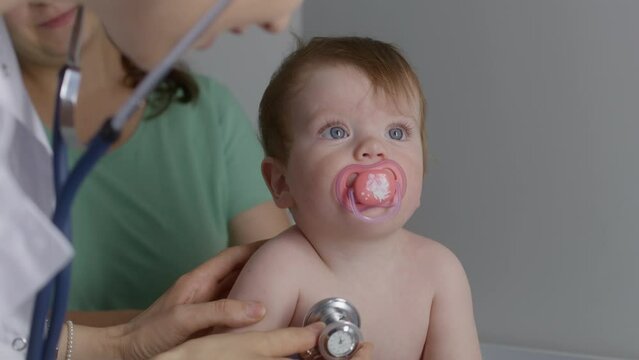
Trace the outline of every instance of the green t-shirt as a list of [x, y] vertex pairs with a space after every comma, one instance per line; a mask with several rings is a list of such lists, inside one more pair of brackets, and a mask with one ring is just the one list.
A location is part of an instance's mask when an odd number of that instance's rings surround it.
[[[260, 174], [260, 164], [263, 154], [254, 131], [241, 108], [226, 88], [208, 79], [196, 77], [201, 93], [196, 103], [186, 105], [175, 103], [158, 117], [141, 121], [137, 130], [125, 144], [103, 157], [82, 185], [75, 200], [72, 213], [73, 236], [76, 254], [73, 264], [70, 310], [99, 310], [147, 307], [182, 275], [227, 247], [229, 235], [228, 222], [239, 213], [271, 199]], [[82, 150], [69, 148], [70, 163], [76, 162]]]

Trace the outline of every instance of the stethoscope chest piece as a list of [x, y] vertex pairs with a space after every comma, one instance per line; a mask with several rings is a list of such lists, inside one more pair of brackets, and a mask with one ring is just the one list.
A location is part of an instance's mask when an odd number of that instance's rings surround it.
[[360, 330], [360, 317], [358, 312], [354, 306], [344, 299], [338, 298], [328, 298], [319, 302], [312, 307], [307, 314], [304, 320], [304, 326], [318, 321], [322, 321], [327, 325], [320, 335], [317, 347], [306, 352], [307, 353], [300, 354], [303, 359], [308, 360], [315, 359], [336, 360], [349, 359], [355, 352], [359, 344], [364, 339]]

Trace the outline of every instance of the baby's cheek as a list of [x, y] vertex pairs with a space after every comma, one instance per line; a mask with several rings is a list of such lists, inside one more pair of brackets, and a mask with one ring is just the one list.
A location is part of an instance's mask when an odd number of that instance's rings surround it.
[[423, 176], [421, 170], [421, 166], [417, 166], [413, 169], [417, 170], [407, 174], [408, 179], [407, 182], [407, 189], [404, 201], [405, 200], [417, 203], [413, 206], [417, 207], [419, 206], [423, 185]]

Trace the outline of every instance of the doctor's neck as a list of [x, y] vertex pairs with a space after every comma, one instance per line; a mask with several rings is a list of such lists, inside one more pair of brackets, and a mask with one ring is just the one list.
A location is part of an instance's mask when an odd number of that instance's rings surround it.
[[[116, 94], [128, 95], [131, 91], [123, 83], [125, 72], [121, 64], [120, 53], [108, 39], [104, 31], [100, 28], [86, 40], [81, 50], [81, 66], [82, 78], [80, 96], [78, 102], [78, 108], [76, 112], [76, 121], [82, 121], [86, 118], [83, 114], [83, 109], [100, 109], [106, 107], [93, 104], [93, 99], [104, 101], [120, 97]], [[58, 72], [63, 63], [44, 63], [33, 61], [26, 56], [18, 55], [24, 82], [32, 99], [37, 111], [45, 125], [51, 127], [58, 79]], [[105, 113], [99, 118], [103, 119], [110, 114]]]

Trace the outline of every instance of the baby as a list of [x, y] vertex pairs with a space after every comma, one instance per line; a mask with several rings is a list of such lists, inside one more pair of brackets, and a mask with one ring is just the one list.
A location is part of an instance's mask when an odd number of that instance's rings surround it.
[[306, 313], [318, 301], [332, 296], [346, 299], [358, 308], [365, 340], [374, 343], [373, 359], [423, 359], [460, 360], [481, 358], [473, 314], [470, 289], [463, 269], [457, 258], [441, 244], [405, 230], [403, 226], [419, 206], [425, 162], [425, 102], [417, 76], [395, 47], [371, 38], [315, 38], [289, 56], [274, 75], [260, 104], [260, 130], [266, 154], [262, 164], [262, 173], [277, 205], [290, 210], [296, 225], [264, 244], [244, 268], [230, 293], [231, 298], [261, 301], [268, 311], [264, 319], [248, 330], [267, 330], [289, 326], [301, 326]]

